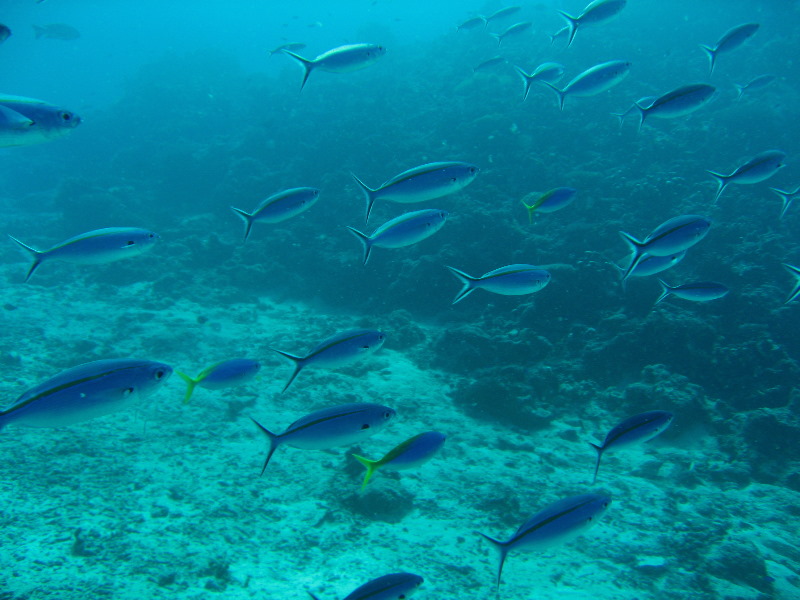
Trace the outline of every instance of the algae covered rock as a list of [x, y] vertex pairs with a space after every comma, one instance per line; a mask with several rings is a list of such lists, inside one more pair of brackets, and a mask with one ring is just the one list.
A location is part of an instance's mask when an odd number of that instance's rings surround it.
[[728, 540], [716, 546], [709, 555], [706, 562], [706, 567], [710, 575], [742, 585], [746, 585], [764, 593], [772, 593], [772, 582], [768, 575], [764, 558], [756, 545], [748, 540], [742, 539]]

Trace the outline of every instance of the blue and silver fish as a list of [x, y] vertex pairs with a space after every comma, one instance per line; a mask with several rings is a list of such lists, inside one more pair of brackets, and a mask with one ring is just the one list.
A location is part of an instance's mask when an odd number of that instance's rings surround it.
[[710, 227], [711, 223], [707, 218], [696, 215], [683, 215], [668, 220], [657, 227], [642, 242], [623, 231], [618, 232], [630, 247], [632, 251], [631, 261], [623, 276], [623, 281], [627, 280], [638, 265], [647, 255], [656, 256], [666, 256], [676, 254], [693, 246], [705, 237]]
[[800, 186], [797, 186], [794, 191], [786, 191], [776, 188], [770, 188], [770, 190], [777, 194], [782, 200], [783, 204], [780, 215], [780, 219], [783, 219], [784, 216], [794, 200], [800, 195]]
[[508, 62], [506, 58], [501, 56], [495, 56], [480, 63], [473, 68], [473, 73], [489, 69], [496, 66], [502, 65]]
[[795, 279], [795, 284], [789, 295], [783, 304], [788, 304], [800, 297], [800, 267], [794, 266], [786, 263], [782, 263], [789, 273], [793, 275]]
[[739, 166], [729, 176], [709, 170], [706, 171], [717, 180], [718, 187], [714, 199], [715, 204], [728, 184], [755, 184], [770, 178], [779, 170], [785, 166], [786, 153], [779, 150], [770, 150], [761, 153]]
[[502, 295], [523, 295], [537, 292], [544, 288], [551, 280], [551, 276], [548, 271], [536, 266], [525, 264], [513, 264], [490, 271], [479, 277], [474, 277], [452, 267], [447, 267], [461, 282], [463, 286], [451, 304], [459, 302], [476, 289], [481, 289]]
[[371, 235], [367, 235], [352, 227], [346, 227], [362, 244], [364, 252], [363, 264], [366, 265], [373, 247], [388, 248], [397, 248], [409, 246], [430, 237], [442, 228], [446, 221], [449, 212], [439, 209], [427, 209], [403, 214], [379, 226]]
[[7, 409], [0, 412], [0, 430], [10, 424], [34, 427], [59, 427], [73, 424], [128, 408], [158, 389], [172, 375], [172, 368], [165, 364], [147, 360], [125, 359], [108, 359], [90, 362], [66, 370], [25, 392]]
[[238, 208], [231, 207], [235, 214], [242, 218], [245, 224], [244, 241], [247, 241], [254, 223], [258, 222], [271, 223], [278, 223], [293, 217], [305, 211], [315, 204], [319, 197], [320, 189], [306, 187], [288, 189], [275, 194], [265, 199], [250, 213]]
[[479, 172], [479, 168], [473, 164], [462, 162], [436, 162], [422, 165], [403, 172], [390, 179], [377, 188], [373, 189], [364, 184], [358, 177], [351, 173], [352, 177], [363, 191], [366, 199], [366, 222], [368, 222], [371, 211], [375, 201], [380, 199], [400, 203], [415, 203], [436, 199], [460, 190], [472, 182]]
[[307, 45], [304, 43], [291, 42], [282, 44], [269, 51], [270, 57], [276, 54], [287, 50], [294, 52], [304, 49]]
[[294, 362], [294, 370], [282, 391], [285, 392], [303, 368], [312, 366], [330, 368], [340, 366], [364, 357], [379, 350], [386, 339], [386, 335], [380, 331], [368, 329], [354, 329], [340, 332], [322, 341], [305, 356], [299, 356], [275, 349], [273, 350]]
[[613, 450], [635, 444], [642, 443], [654, 438], [668, 428], [674, 418], [671, 412], [657, 410], [642, 413], [626, 419], [613, 428], [606, 436], [602, 445], [590, 444], [597, 452], [596, 462], [592, 484], [596, 482], [598, 472], [602, 456], [606, 451]]
[[202, 387], [208, 389], [221, 389], [241, 384], [255, 377], [261, 366], [258, 361], [251, 359], [230, 359], [210, 365], [194, 378], [184, 373], [176, 371], [177, 375], [187, 383], [187, 389], [184, 399], [184, 403], [188, 403], [196, 387]]
[[716, 60], [718, 55], [732, 51], [740, 46], [756, 33], [760, 25], [756, 23], [748, 23], [734, 27], [726, 32], [713, 47], [702, 44], [699, 46], [707, 53], [710, 63], [710, 69], [709, 74], [712, 74], [714, 69]]
[[446, 434], [434, 431], [430, 431], [415, 436], [403, 442], [391, 450], [379, 460], [371, 460], [358, 455], [352, 455], [367, 469], [361, 488], [362, 492], [374, 473], [380, 469], [393, 470], [397, 471], [415, 468], [420, 466], [432, 458], [442, 447], [446, 439]]
[[730, 290], [725, 286], [721, 284], [713, 282], [694, 282], [675, 286], [671, 286], [662, 280], [658, 280], [662, 288], [662, 292], [653, 305], [658, 304], [668, 297], [671, 296], [687, 300], [699, 302], [705, 302], [721, 298], [728, 294]]
[[547, 191], [535, 198], [531, 204], [526, 203], [527, 196], [521, 201], [527, 210], [529, 218], [529, 223], [533, 223], [533, 216], [534, 212], [545, 213], [551, 213], [560, 210], [570, 204], [574, 199], [577, 193], [577, 189], [566, 187], [559, 187]]
[[499, 9], [490, 15], [485, 18], [487, 24], [493, 21], [497, 21], [508, 17], [520, 11], [522, 7], [517, 5], [506, 7]]
[[[424, 582], [423, 578], [417, 575], [409, 573], [396, 573], [379, 577], [361, 586], [346, 596], [344, 600], [397, 600], [409, 598]], [[312, 600], [319, 600], [319, 598], [310, 592], [308, 592]]]
[[[680, 87], [652, 100], [647, 96], [644, 100], [645, 104], [634, 103], [634, 107], [638, 111], [640, 118], [638, 128], [640, 130], [647, 117], [668, 118], [674, 118], [687, 115], [699, 109], [715, 97], [716, 88], [707, 84], [692, 84]], [[624, 113], [619, 119], [624, 119]]]
[[508, 554], [513, 551], [526, 551], [539, 550], [568, 541], [584, 533], [604, 514], [611, 503], [611, 497], [598, 494], [584, 494], [563, 499], [549, 505], [532, 516], [518, 528], [516, 532], [506, 541], [500, 541], [481, 533], [478, 533], [492, 544], [500, 553], [500, 560], [497, 578], [497, 588], [499, 589], [503, 567]]
[[563, 11], [557, 11], [567, 22], [568, 34], [568, 42], [567, 46], [570, 46], [579, 28], [583, 28], [604, 22], [616, 16], [625, 8], [627, 0], [595, 0], [589, 3], [578, 16], [574, 17]]
[[[640, 260], [637, 265], [627, 277], [644, 277], [653, 275], [664, 271], [678, 264], [686, 256], [686, 249], [674, 254], [659, 256], [647, 255]], [[626, 288], [627, 279], [621, 279], [626, 274], [627, 267], [621, 267], [614, 263], [611, 263], [620, 275], [623, 292]]]
[[756, 77], [744, 84], [734, 84], [737, 92], [736, 101], [740, 101], [745, 93], [749, 93], [754, 90], [762, 89], [773, 83], [778, 78], [774, 75], [770, 74], [765, 74]]
[[619, 60], [613, 60], [593, 66], [577, 76], [562, 89], [546, 81], [541, 81], [558, 95], [559, 109], [563, 110], [565, 100], [567, 96], [584, 97], [589, 97], [597, 95], [619, 84], [630, 72], [631, 62]]
[[480, 15], [467, 19], [457, 26], [457, 31], [465, 30], [466, 31], [474, 29], [478, 27], [485, 27], [487, 23], [486, 18]]
[[502, 44], [503, 40], [509, 37], [515, 37], [531, 28], [532, 23], [528, 21], [526, 22], [520, 22], [512, 25], [502, 32], [500, 33], [490, 33], [491, 36], [497, 39], [499, 47]]
[[537, 81], [542, 82], [546, 81], [550, 83], [555, 83], [563, 76], [564, 68], [561, 64], [552, 62], [545, 62], [537, 67], [533, 72], [529, 74], [523, 69], [515, 65], [514, 68], [521, 77], [524, 85], [523, 103], [527, 98], [532, 84]]
[[[0, 127], [0, 147], [31, 145], [54, 140], [70, 133], [82, 122], [80, 117], [72, 112], [36, 99], [0, 94], [0, 107], [11, 113], [6, 112], [5, 121], [12, 123], [11, 127]], [[20, 127], [21, 119], [28, 119], [33, 123], [24, 127]], [[16, 117], [12, 113], [17, 113], [20, 117]]]
[[304, 69], [304, 74], [300, 89], [302, 90], [312, 71], [319, 70], [334, 73], [347, 73], [362, 69], [373, 64], [387, 52], [383, 46], [369, 43], [356, 44], [341, 46], [330, 50], [312, 59], [307, 59], [289, 50], [281, 50], [286, 54], [296, 60]]
[[283, 433], [275, 434], [253, 419], [252, 420], [269, 439], [269, 449], [261, 473], [263, 474], [272, 456], [279, 446], [286, 445], [301, 449], [326, 449], [339, 446], [356, 444], [376, 433], [390, 420], [396, 415], [395, 411], [389, 407], [370, 403], [354, 403], [352, 404], [338, 405], [311, 413], [294, 422]]
[[74, 236], [47, 250], [38, 250], [9, 235], [10, 239], [32, 256], [33, 262], [28, 271], [24, 281], [27, 282], [36, 269], [44, 262], [56, 260], [78, 264], [103, 264], [138, 255], [150, 249], [159, 238], [157, 234], [148, 230], [137, 228], [105, 228]]

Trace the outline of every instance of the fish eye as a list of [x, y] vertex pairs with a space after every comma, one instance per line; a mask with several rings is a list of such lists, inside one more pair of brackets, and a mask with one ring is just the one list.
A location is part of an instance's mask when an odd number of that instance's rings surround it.
[[457, 178], [456, 177], [452, 177], [451, 176], [450, 181], [453, 183], [457, 182]]
[[68, 112], [62, 112], [60, 115], [60, 116], [64, 121], [68, 121], [71, 119], [72, 115]]
[[385, 413], [384, 411], [384, 417], [385, 419], [389, 419], [391, 417], [391, 413], [390, 411], [386, 411]]
[[156, 234], [151, 232], [151, 233], [148, 234], [148, 238], [151, 239], [157, 236], [156, 235]]
[[130, 240], [125, 244], [128, 246], [134, 245], [135, 243], [134, 241]]
[[469, 172], [472, 174], [476, 173], [477, 170], [476, 167], [470, 167]]
[[155, 376], [156, 380], [159, 380], [163, 378], [165, 374], [165, 371], [162, 369], [160, 369], [155, 372]]
[[126, 396], [128, 396], [134, 393], [135, 389], [134, 387], [128, 387], [123, 391], [123, 395]]
[[370, 425], [368, 424], [363, 424], [361, 427], [361, 431], [370, 429]]

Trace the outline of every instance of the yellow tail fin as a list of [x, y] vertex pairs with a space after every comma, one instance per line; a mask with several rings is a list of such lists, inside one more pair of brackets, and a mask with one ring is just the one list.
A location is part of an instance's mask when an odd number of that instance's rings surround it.
[[185, 393], [183, 403], [187, 405], [191, 397], [195, 388], [199, 382], [191, 377], [179, 371], [174, 372], [179, 376], [186, 382], [187, 386], [186, 395]]
[[365, 475], [361, 488], [361, 492], [364, 490], [373, 474], [376, 470], [378, 461], [374, 461], [360, 456], [353, 453], [354, 458], [356, 459], [367, 469]]

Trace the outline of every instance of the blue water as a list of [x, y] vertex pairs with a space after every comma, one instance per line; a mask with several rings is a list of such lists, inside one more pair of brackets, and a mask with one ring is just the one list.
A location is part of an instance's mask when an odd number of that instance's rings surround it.
[[[340, 598], [379, 575], [407, 570], [426, 578], [414, 597], [484, 599], [494, 594], [497, 557], [475, 531], [505, 540], [533, 513], [564, 497], [591, 492], [611, 494], [614, 503], [593, 529], [566, 545], [511, 554], [504, 567], [501, 597], [629, 599], [800, 598], [800, 555], [795, 547], [798, 516], [800, 305], [784, 303], [795, 283], [781, 263], [800, 264], [800, 207], [780, 219], [781, 201], [769, 188], [792, 190], [800, 184], [797, 125], [800, 6], [793, 2], [631, 0], [614, 20], [579, 30], [571, 47], [547, 37], [564, 25], [556, 10], [579, 14], [581, 0], [532, 2], [488, 31], [531, 20], [532, 28], [500, 45], [482, 29], [456, 32], [456, 24], [503, 4], [378, 0], [343, 2], [87, 2], [6, 0], [0, 17], [13, 33], [0, 47], [0, 92], [44, 100], [78, 113], [84, 123], [62, 139], [40, 145], [0, 148], [2, 230], [40, 249], [95, 228], [125, 226], [153, 229], [163, 238], [141, 257], [103, 265], [45, 264], [23, 285], [29, 261], [10, 240], [0, 248], [0, 384], [6, 408], [25, 390], [78, 363], [127, 356], [163, 361], [192, 375], [226, 358], [260, 359], [259, 378], [224, 390], [197, 390], [188, 406], [178, 377], [138, 408], [68, 427], [45, 430], [9, 426], [0, 437], [0, 599], [76, 598], [305, 598]], [[349, 172], [373, 187], [409, 168], [434, 161], [466, 161], [481, 167], [476, 181], [457, 193], [416, 205], [377, 201], [367, 231], [407, 211], [433, 207], [450, 212], [442, 231], [413, 246], [373, 250], [368, 266], [346, 225], [364, 230], [365, 201]], [[631, 278], [624, 291], [611, 261], [625, 267], [628, 251], [618, 231], [642, 238], [666, 220], [685, 213], [710, 217], [712, 229], [663, 279], [671, 285], [710, 280], [730, 287], [728, 296], [705, 303], [670, 298], [653, 308], [661, 289], [654, 278]], [[379, 402], [397, 409], [397, 420], [363, 444], [324, 451], [280, 448], [260, 479], [266, 441], [248, 416], [278, 431], [309, 412], [347, 402]], [[594, 98], [568, 98], [561, 113], [553, 92], [535, 84], [526, 102], [514, 64], [530, 71], [546, 60], [565, 65], [563, 84], [595, 64], [616, 58], [632, 62], [630, 76]], [[376, 355], [333, 369], [308, 369], [281, 395], [293, 367], [271, 349], [301, 354], [335, 332], [359, 327], [385, 330], [388, 340]], [[476, 276], [515, 262], [543, 266], [553, 274], [548, 287], [532, 295], [506, 296], [479, 290], [451, 307], [460, 286], [446, 265]], [[611, 113], [625, 111], [634, 100], [700, 81], [717, 86], [718, 97], [689, 116], [619, 125]], [[299, 54], [311, 58], [341, 44], [373, 42], [388, 49], [374, 65], [349, 73], [313, 72], [301, 93], [302, 70], [291, 58], [267, 51], [288, 41], [308, 44]], [[590, 446], [625, 418], [653, 409], [674, 412], [673, 425], [654, 441], [604, 456], [596, 487], [590, 485], [595, 455]], [[349, 454], [378, 458], [404, 440], [430, 429], [448, 434], [444, 451], [416, 470], [378, 473], [360, 494], [363, 469]], [[272, 193], [299, 186], [319, 187], [321, 199], [305, 213], [276, 225], [257, 223], [246, 245], [231, 205], [250, 210]], [[787, 152], [786, 166], [762, 183], [729, 186], [716, 205], [710, 170], [725, 173], [770, 148]], [[712, 77], [699, 44], [714, 44], [729, 28], [749, 21], [761, 26], [746, 44], [719, 57]], [[522, 197], [564, 185], [579, 190], [572, 205], [529, 221]], [[76, 40], [35, 39], [32, 25], [69, 24], [81, 33]], [[768, 72], [778, 79], [736, 101], [736, 85]], [[473, 67], [499, 53], [509, 62], [474, 74]]]

